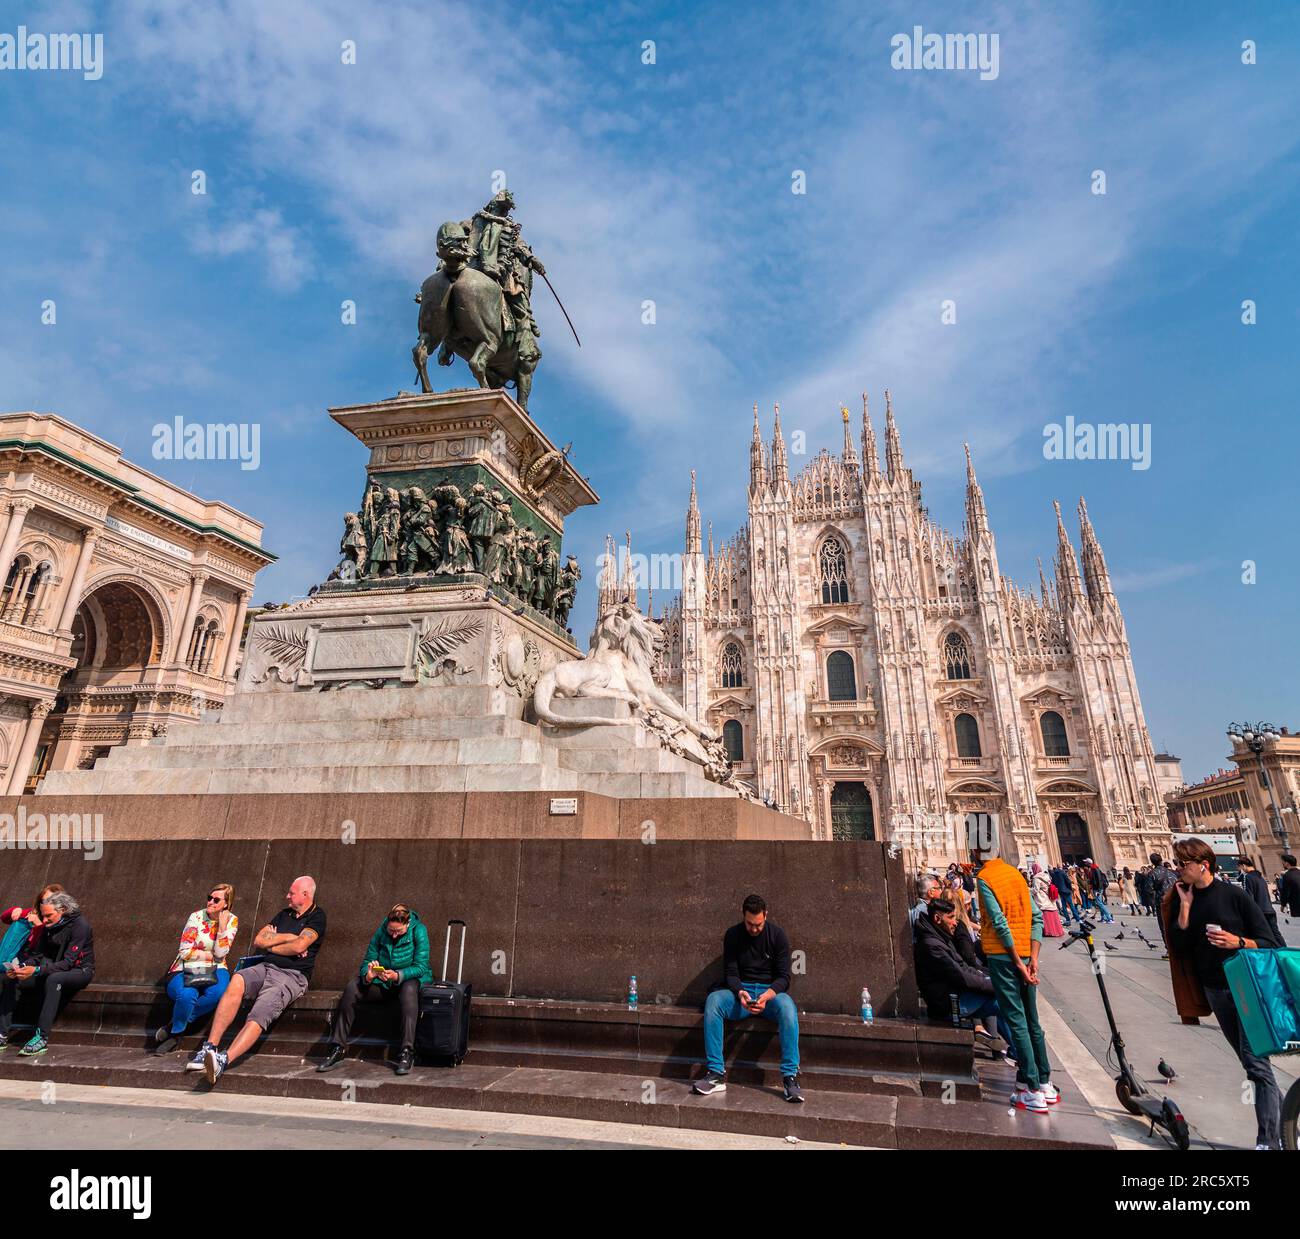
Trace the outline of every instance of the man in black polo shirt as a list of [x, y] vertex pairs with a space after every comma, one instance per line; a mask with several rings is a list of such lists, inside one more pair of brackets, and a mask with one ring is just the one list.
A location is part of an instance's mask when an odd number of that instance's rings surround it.
[[[234, 973], [214, 1015], [210, 1036], [191, 1061], [186, 1070], [203, 1070], [209, 1083], [214, 1085], [226, 1068], [248, 1051], [285, 1009], [305, 992], [326, 928], [326, 914], [315, 901], [316, 884], [310, 876], [296, 878], [287, 894], [288, 904], [256, 935], [253, 945], [264, 953], [262, 961]], [[245, 996], [253, 1000], [252, 1010], [226, 1053], [219, 1049], [222, 1037], [234, 1019]]]
[[797, 1007], [788, 992], [791, 974], [791, 956], [789, 940], [783, 929], [768, 920], [766, 903], [760, 895], [750, 894], [742, 904], [743, 921], [726, 931], [723, 942], [725, 988], [710, 993], [705, 1003], [704, 1026], [707, 1068], [705, 1075], [694, 1084], [692, 1091], [703, 1096], [725, 1091], [725, 1065], [723, 1057], [724, 1022], [760, 1015], [778, 1024], [781, 1048], [781, 1070], [786, 1101], [801, 1103], [804, 1099], [797, 1081], [799, 1070]]

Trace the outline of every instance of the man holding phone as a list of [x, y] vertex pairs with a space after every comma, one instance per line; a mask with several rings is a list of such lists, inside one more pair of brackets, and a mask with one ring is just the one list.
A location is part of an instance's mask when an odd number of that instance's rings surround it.
[[[1177, 880], [1165, 898], [1163, 915], [1168, 928], [1168, 948], [1180, 1015], [1203, 1015], [1212, 1011], [1253, 1086], [1257, 1126], [1257, 1149], [1280, 1149], [1282, 1096], [1267, 1059], [1252, 1054], [1226, 978], [1223, 965], [1238, 950], [1279, 947], [1261, 910], [1248, 893], [1233, 883], [1215, 880], [1216, 859], [1210, 846], [1201, 839], [1186, 839], [1174, 845]], [[1196, 990], [1203, 990], [1204, 1001], [1198, 1005]]]
[[800, 1104], [804, 1099], [797, 1081], [799, 1068], [797, 1007], [788, 992], [791, 976], [791, 952], [787, 933], [768, 919], [766, 903], [761, 896], [752, 893], [742, 902], [743, 921], [726, 931], [723, 942], [724, 976], [727, 987], [710, 992], [705, 1004], [704, 1027], [707, 1067], [706, 1074], [692, 1086], [694, 1094], [705, 1095], [726, 1091], [723, 1051], [724, 1021], [761, 1016], [778, 1023], [785, 1101]]

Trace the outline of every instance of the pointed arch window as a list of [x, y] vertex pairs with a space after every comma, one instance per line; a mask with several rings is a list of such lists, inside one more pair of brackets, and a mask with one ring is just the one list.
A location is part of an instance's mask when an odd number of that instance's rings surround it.
[[956, 716], [954, 723], [954, 728], [958, 754], [959, 758], [977, 759], [982, 757], [979, 729], [976, 719], [968, 713], [963, 713]]
[[742, 651], [736, 643], [730, 642], [723, 648], [721, 662], [721, 687], [726, 688], [739, 688], [744, 686], [744, 664]]
[[1057, 711], [1046, 711], [1040, 717], [1040, 730], [1042, 735], [1044, 755], [1048, 757], [1068, 757], [1070, 753], [1068, 737], [1062, 716]]
[[944, 639], [943, 652], [946, 678], [950, 680], [963, 680], [972, 679], [971, 660], [966, 640], [960, 633], [950, 632]]
[[739, 721], [732, 719], [726, 721], [723, 726], [723, 741], [728, 761], [738, 763], [744, 761], [743, 728]]
[[843, 544], [838, 538], [828, 537], [822, 544], [818, 557], [821, 600], [824, 604], [849, 602], [849, 593], [847, 575], [847, 562]]
[[857, 701], [855, 674], [852, 657], [844, 651], [835, 651], [830, 654], [827, 660], [827, 677], [828, 697], [829, 701]]

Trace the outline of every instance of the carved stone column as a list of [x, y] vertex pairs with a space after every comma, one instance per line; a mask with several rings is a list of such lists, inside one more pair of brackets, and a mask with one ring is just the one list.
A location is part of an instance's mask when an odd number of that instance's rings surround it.
[[201, 601], [203, 587], [209, 575], [203, 572], [196, 572], [191, 575], [191, 589], [183, 622], [179, 627], [174, 638], [171, 662], [184, 662], [187, 646]]
[[88, 529], [83, 532], [83, 540], [78, 560], [73, 573], [56, 628], [61, 634], [66, 635], [70, 632], [88, 569], [98, 538], [98, 530]]
[[233, 677], [239, 653], [242, 630], [249, 602], [249, 594], [241, 592], [235, 617], [229, 630], [228, 647], [226, 653], [225, 663], [222, 674], [227, 678]]
[[31, 500], [20, 499], [12, 502], [12, 514], [0, 546], [0, 583], [7, 579], [9, 571], [12, 566], [16, 546], [27, 516], [35, 505]]
[[18, 755], [10, 771], [7, 795], [21, 795], [32, 765], [33, 758], [44, 722], [52, 707], [52, 702], [46, 698], [31, 702], [30, 713]]

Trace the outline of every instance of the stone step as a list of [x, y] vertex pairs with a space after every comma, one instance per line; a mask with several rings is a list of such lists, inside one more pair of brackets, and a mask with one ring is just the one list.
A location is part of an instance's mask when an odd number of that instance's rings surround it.
[[524, 702], [512, 691], [477, 685], [409, 685], [392, 688], [372, 689], [363, 687], [326, 691], [236, 692], [223, 708], [223, 721], [242, 724], [339, 720], [350, 721], [402, 718], [461, 718], [469, 716], [520, 716]]
[[594, 773], [677, 773], [703, 775], [699, 765], [664, 749], [656, 747], [628, 749], [580, 749], [562, 748], [558, 750], [558, 763], [566, 768]]
[[463, 765], [558, 766], [558, 755], [535, 738], [491, 736], [460, 739], [383, 741], [364, 739], [287, 743], [233, 743], [225, 744], [116, 747], [95, 768], [108, 771], [182, 769], [206, 769], [221, 770], [310, 766], [332, 767], [451, 766]]
[[50, 772], [41, 794], [86, 795], [163, 795], [375, 792], [552, 791], [557, 793], [592, 792], [619, 798], [734, 798], [734, 793], [694, 773], [592, 773], [548, 765], [473, 764], [438, 766], [388, 765], [288, 765], [218, 769], [198, 767], [130, 769], [96, 768], [89, 771]]
[[[355, 741], [359, 734], [357, 721], [329, 719], [318, 721], [244, 723], [220, 722], [173, 726], [166, 737], [167, 747], [174, 743], [187, 746], [274, 743], [291, 744], [307, 742]], [[514, 717], [484, 716], [400, 718], [380, 718], [364, 721], [365, 739], [392, 741], [458, 739], [483, 736], [536, 737], [537, 728]], [[144, 748], [164, 747], [156, 744]]]
[[[464, 1062], [457, 1068], [419, 1065], [408, 1076], [396, 1077], [389, 1064], [356, 1058], [329, 1074], [317, 1073], [315, 1060], [261, 1049], [241, 1059], [215, 1086], [220, 1092], [337, 1100], [346, 1084], [357, 1101], [580, 1118], [668, 1127], [735, 1132], [880, 1148], [944, 1149], [977, 1148], [1006, 1150], [1114, 1148], [1100, 1120], [1092, 1112], [1064, 1104], [1044, 1117], [1008, 1110], [1004, 1102], [949, 1101], [942, 1098], [806, 1089], [804, 1105], [787, 1105], [776, 1088], [732, 1082], [725, 1093], [706, 1098], [693, 1095], [687, 1080], [647, 1078], [643, 1075]], [[60, 1040], [57, 1031], [48, 1051], [34, 1064], [11, 1053], [0, 1058], [0, 1078], [39, 1079], [67, 1083], [205, 1092], [210, 1089], [201, 1073], [184, 1073], [181, 1052], [160, 1058], [134, 1047], [87, 1046]]]

